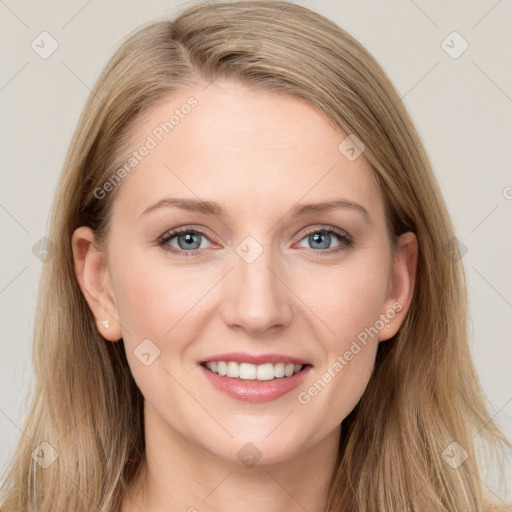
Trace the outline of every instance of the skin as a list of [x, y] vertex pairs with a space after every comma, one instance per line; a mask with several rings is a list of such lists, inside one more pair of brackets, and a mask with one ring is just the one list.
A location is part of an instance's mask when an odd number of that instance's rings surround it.
[[[121, 510], [186, 510], [211, 511], [258, 510], [323, 511], [328, 482], [333, 471], [341, 423], [361, 398], [373, 369], [378, 343], [391, 338], [401, 326], [413, 296], [418, 244], [413, 233], [403, 234], [393, 258], [386, 230], [383, 197], [363, 154], [352, 162], [337, 148], [347, 135], [333, 129], [312, 105], [298, 98], [249, 89], [229, 82], [214, 83], [205, 88], [180, 91], [153, 108], [133, 133], [137, 149], [156, 126], [193, 94], [199, 103], [124, 180], [113, 207], [112, 227], [106, 248], [99, 248], [89, 227], [77, 228], [72, 240], [77, 278], [105, 339], [116, 343], [122, 336], [133, 377], [145, 398], [146, 462], [142, 475], [124, 501]], [[255, 354], [274, 352], [305, 358], [313, 366], [304, 384], [277, 400], [255, 404], [230, 398], [211, 387], [197, 363], [205, 357], [232, 351], [245, 351]], [[309, 389], [365, 329], [375, 324], [397, 302], [402, 308], [306, 405], [298, 402], [298, 393]], [[187, 225], [202, 232], [199, 254], [183, 257], [164, 250], [156, 241], [170, 229]], [[227, 210], [223, 217], [167, 207], [141, 215], [147, 207], [166, 196], [216, 201]], [[292, 218], [290, 211], [297, 203], [314, 203], [342, 198], [365, 207], [368, 219], [356, 208], [341, 208]], [[350, 235], [354, 243], [336, 253], [331, 252], [343, 243], [333, 234], [316, 241], [307, 236], [306, 228], [322, 229], [331, 226]], [[235, 251], [248, 235], [254, 237], [264, 252], [250, 264]], [[143, 339], [151, 339], [161, 354], [147, 367], [133, 353]], [[262, 455], [256, 465], [248, 467], [236, 455], [247, 442], [253, 443]], [[177, 237], [167, 243], [179, 251]], [[189, 250], [182, 236], [182, 251]], [[100, 322], [110, 320], [108, 330]]]

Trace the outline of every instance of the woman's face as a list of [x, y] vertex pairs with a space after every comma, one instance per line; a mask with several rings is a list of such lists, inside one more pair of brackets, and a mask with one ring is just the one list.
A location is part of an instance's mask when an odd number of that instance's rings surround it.
[[[265, 463], [285, 460], [333, 435], [362, 396], [372, 372], [378, 343], [396, 334], [408, 307], [413, 286], [414, 238], [410, 233], [401, 239], [397, 257], [393, 260], [386, 231], [383, 198], [364, 157], [345, 134], [335, 131], [311, 105], [294, 97], [259, 91], [225, 82], [177, 93], [153, 109], [138, 127], [134, 137], [137, 162], [117, 186], [122, 188], [114, 204], [108, 250], [102, 254], [90, 245], [80, 280], [98, 322], [108, 319], [111, 327], [99, 331], [113, 342], [122, 336], [132, 374], [146, 401], [146, 418], [162, 436], [168, 434], [223, 459], [238, 461], [244, 454]], [[243, 379], [215, 374], [204, 363], [216, 361], [217, 372], [243, 373]], [[297, 362], [306, 363], [295, 377], [280, 376]], [[74, 234], [75, 247], [91, 234], [83, 227]], [[335, 202], [329, 206], [309, 206]]]

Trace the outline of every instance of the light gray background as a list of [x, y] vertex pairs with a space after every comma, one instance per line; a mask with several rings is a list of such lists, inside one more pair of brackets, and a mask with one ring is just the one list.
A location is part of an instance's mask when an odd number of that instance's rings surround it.
[[[470, 296], [471, 328], [471, 348], [491, 414], [511, 440], [512, 436], [512, 340], [510, 323], [512, 316], [512, 14], [512, 1], [434, 1], [418, 0], [374, 1], [296, 0], [300, 4], [326, 15], [358, 39], [377, 59], [395, 84], [423, 139], [456, 227], [457, 236], [467, 249], [463, 259], [467, 273]], [[75, 1], [47, 2], [0, 0], [0, 109], [0, 149], [1, 153], [0, 218], [1, 233], [0, 300], [1, 343], [0, 366], [0, 472], [13, 452], [26, 411], [25, 394], [32, 380], [31, 348], [37, 289], [42, 265], [31, 249], [47, 232], [48, 217], [58, 176], [75, 126], [88, 94], [103, 67], [122, 39], [140, 23], [175, 12], [188, 3], [172, 1]], [[48, 59], [42, 59], [30, 46], [43, 30], [49, 32], [60, 46]], [[455, 60], [445, 52], [441, 43], [455, 30], [470, 44], [467, 50]], [[462, 48], [458, 39], [449, 38], [446, 43], [455, 51]], [[500, 498], [506, 497], [491, 477], [490, 485]]]

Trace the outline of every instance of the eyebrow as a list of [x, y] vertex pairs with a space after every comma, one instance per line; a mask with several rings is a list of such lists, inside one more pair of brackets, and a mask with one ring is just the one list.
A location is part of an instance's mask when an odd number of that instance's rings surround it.
[[[173, 207], [189, 211], [201, 213], [208, 215], [225, 216], [226, 212], [224, 208], [218, 203], [211, 201], [203, 201], [195, 199], [175, 198], [166, 197], [156, 202], [145, 209], [140, 216], [145, 215], [156, 210], [167, 207]], [[343, 199], [338, 199], [326, 202], [296, 204], [290, 211], [291, 215], [299, 217], [314, 213], [318, 213], [328, 211], [339, 208], [353, 209], [362, 213], [366, 220], [370, 222], [370, 216], [367, 210], [361, 205], [357, 203]]]

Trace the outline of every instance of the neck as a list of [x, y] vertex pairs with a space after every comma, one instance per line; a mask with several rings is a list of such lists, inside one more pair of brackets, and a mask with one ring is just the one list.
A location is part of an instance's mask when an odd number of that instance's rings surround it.
[[245, 465], [238, 461], [221, 459], [186, 439], [164, 422], [152, 408], [145, 406], [145, 430], [146, 450], [145, 459], [139, 475], [123, 499], [121, 512], [163, 512], [176, 511], [199, 512], [234, 512], [242, 509], [247, 512], [265, 511], [274, 512], [285, 510], [289, 512], [325, 512], [329, 484], [334, 471], [340, 431], [338, 427], [317, 444], [302, 451], [298, 450], [295, 456], [287, 460], [270, 464]]

